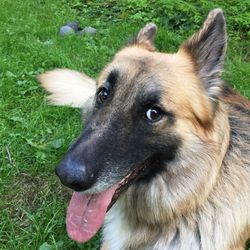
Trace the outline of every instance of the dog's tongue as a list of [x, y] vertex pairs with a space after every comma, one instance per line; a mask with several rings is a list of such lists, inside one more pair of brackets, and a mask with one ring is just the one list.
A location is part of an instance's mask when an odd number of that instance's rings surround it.
[[67, 216], [66, 220], [67, 228], [68, 235], [74, 240], [82, 243], [88, 240], [94, 236], [99, 229], [103, 223], [105, 214], [114, 194], [116, 190], [116, 186], [115, 186], [101, 193], [91, 195], [83, 194], [85, 193], [74, 192], [67, 210]]

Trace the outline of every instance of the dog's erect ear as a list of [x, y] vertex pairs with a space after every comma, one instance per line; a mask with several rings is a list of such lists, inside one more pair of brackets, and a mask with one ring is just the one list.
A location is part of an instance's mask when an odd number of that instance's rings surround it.
[[221, 92], [222, 82], [220, 79], [220, 76], [223, 70], [223, 66], [227, 42], [226, 27], [225, 19], [223, 13], [221, 9], [215, 9], [210, 12], [201, 29], [182, 45], [179, 51], [184, 51], [189, 54], [203, 83], [206, 90], [209, 98], [216, 104], [217, 99]]
[[76, 71], [65, 69], [57, 69], [45, 73], [38, 76], [38, 79], [41, 84], [47, 91], [51, 93], [48, 99], [51, 104], [58, 105], [65, 105], [73, 107], [82, 108], [86, 102], [90, 99], [95, 95], [96, 88], [96, 84], [94, 80], [82, 73]]
[[157, 30], [157, 26], [153, 23], [149, 23], [145, 25], [138, 33], [130, 42], [129, 44], [136, 44], [144, 46], [151, 50], [153, 50], [154, 49], [153, 44]]

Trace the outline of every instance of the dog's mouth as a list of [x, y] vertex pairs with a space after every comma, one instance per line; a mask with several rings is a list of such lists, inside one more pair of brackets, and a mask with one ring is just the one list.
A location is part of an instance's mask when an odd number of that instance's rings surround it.
[[133, 183], [137, 180], [141, 173], [149, 164], [150, 160], [146, 160], [129, 173], [129, 174], [118, 183], [114, 185], [108, 189], [102, 192], [95, 194], [87, 194], [80, 192], [74, 192], [70, 201], [67, 212], [67, 216], [66, 220], [67, 230], [69, 237], [78, 242], [82, 243], [87, 241], [95, 235], [102, 225], [104, 221], [105, 214], [112, 206], [116, 201], [122, 192], [126, 190]]

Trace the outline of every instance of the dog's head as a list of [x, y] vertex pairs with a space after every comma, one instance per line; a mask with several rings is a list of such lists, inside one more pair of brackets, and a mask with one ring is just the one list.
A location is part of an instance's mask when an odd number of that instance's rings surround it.
[[191, 144], [191, 135], [205, 140], [207, 132], [213, 129], [213, 119], [221, 89], [220, 74], [222, 70], [226, 45], [226, 35], [224, 15], [220, 9], [211, 11], [202, 28], [181, 46], [177, 54], [170, 54], [155, 52], [153, 42], [157, 29], [155, 24], [147, 24], [126, 47], [119, 51], [101, 73], [96, 82], [83, 74], [68, 70], [55, 70], [41, 75], [39, 79], [45, 88], [53, 94], [49, 98], [54, 104], [82, 107], [87, 100], [89, 107], [86, 112], [85, 129], [81, 135], [68, 151], [56, 171], [62, 183], [76, 191], [73, 195], [68, 211], [67, 222], [68, 233], [74, 239], [81, 242], [85, 241], [94, 235], [101, 225], [105, 214], [109, 206], [131, 183], [154, 177], [157, 173], [168, 167], [169, 163], [176, 160], [181, 154], [181, 150]]

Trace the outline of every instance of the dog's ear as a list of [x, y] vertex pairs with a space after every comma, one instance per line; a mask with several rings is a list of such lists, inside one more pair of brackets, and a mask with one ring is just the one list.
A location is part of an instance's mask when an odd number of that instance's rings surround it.
[[219, 96], [221, 92], [222, 85], [222, 81], [220, 80], [220, 76], [223, 70], [224, 59], [227, 43], [226, 25], [225, 20], [223, 13], [221, 9], [215, 9], [210, 12], [201, 29], [182, 45], [179, 51], [185, 51], [191, 58], [194, 64], [198, 74], [203, 83], [205, 88], [208, 96], [212, 101], [215, 105]]
[[65, 105], [73, 107], [82, 108], [88, 100], [95, 95], [96, 87], [96, 81], [82, 73], [76, 71], [65, 69], [57, 69], [45, 73], [38, 76], [38, 79], [41, 84], [47, 91], [51, 93], [48, 99], [51, 104], [58, 105]]
[[154, 50], [153, 41], [154, 43], [155, 36], [157, 32], [157, 26], [153, 23], [149, 23], [145, 25], [137, 34], [129, 43], [129, 45], [135, 44], [140, 45], [144, 47], [145, 47], [150, 50]]

